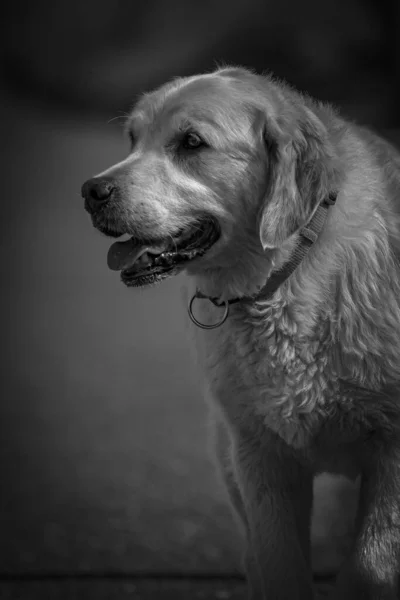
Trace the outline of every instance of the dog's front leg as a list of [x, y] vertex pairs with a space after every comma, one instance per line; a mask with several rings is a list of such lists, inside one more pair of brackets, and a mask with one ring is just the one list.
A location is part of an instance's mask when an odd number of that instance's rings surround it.
[[[314, 596], [310, 563], [310, 525], [312, 498], [312, 474], [299, 464], [290, 450], [277, 435], [270, 432], [263, 432], [262, 439], [259, 435], [239, 434], [234, 442], [234, 459], [237, 478], [245, 506], [249, 530], [248, 564], [258, 567], [259, 582], [250, 582], [253, 589], [262, 590], [259, 596], [253, 595], [254, 600], [312, 600]], [[248, 579], [254, 578], [254, 568], [248, 571]]]
[[[214, 420], [214, 452], [225, 487], [228, 494], [233, 512], [240, 523], [247, 539], [249, 539], [250, 532], [245, 508], [239, 487], [236, 478], [233, 464], [232, 463], [232, 447], [231, 440], [228, 429], [221, 420]], [[263, 593], [262, 591], [259, 570], [255, 562], [254, 556], [247, 553], [244, 557], [244, 562], [243, 566], [247, 574], [249, 593], [250, 598], [261, 598]]]
[[339, 574], [333, 597], [336, 600], [394, 600], [398, 598], [397, 591], [400, 562], [400, 448], [388, 448], [387, 442], [382, 440], [370, 453], [368, 448], [364, 451], [366, 458], [362, 476], [359, 508], [356, 523], [356, 540], [350, 557], [344, 564]]

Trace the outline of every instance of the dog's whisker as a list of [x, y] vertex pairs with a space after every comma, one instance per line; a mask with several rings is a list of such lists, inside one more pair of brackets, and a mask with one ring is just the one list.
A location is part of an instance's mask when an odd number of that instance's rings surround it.
[[126, 121], [129, 117], [129, 115], [128, 113], [124, 113], [120, 115], [118, 115], [113, 117], [107, 121], [107, 124], [109, 124], [115, 121], [119, 120], [123, 121], [122, 125], [124, 126], [126, 122]]
[[175, 240], [171, 234], [168, 234], [168, 236], [171, 240], [176, 252], [178, 251], [178, 248]]

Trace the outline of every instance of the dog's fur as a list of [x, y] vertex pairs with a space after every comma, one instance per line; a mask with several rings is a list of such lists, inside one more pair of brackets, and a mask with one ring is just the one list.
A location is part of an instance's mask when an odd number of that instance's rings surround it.
[[[112, 206], [103, 212], [97, 223], [146, 237], [171, 235], [203, 213], [213, 214], [221, 226], [221, 237], [205, 256], [188, 264], [187, 271], [204, 293], [224, 299], [257, 294], [272, 272], [286, 264], [297, 242], [300, 228], [311, 219], [319, 203], [333, 191], [338, 191], [336, 206], [330, 209], [323, 232], [297, 270], [268, 301], [232, 304], [228, 320], [217, 330], [197, 332], [208, 391], [218, 415], [216, 426], [217, 454], [233, 504], [244, 525], [247, 536], [246, 569], [253, 599], [310, 600], [313, 596], [310, 562], [310, 523], [313, 476], [324, 471], [362, 478], [354, 545], [337, 578], [334, 599], [396, 599], [400, 541], [400, 156], [390, 144], [367, 130], [342, 119], [331, 107], [316, 102], [269, 76], [259, 76], [241, 68], [223, 68], [213, 73], [174, 81], [139, 99], [126, 126], [135, 143], [129, 157], [103, 174], [116, 180], [118, 194]], [[186, 128], [196, 129], [210, 147], [183, 155], [176, 148], [175, 137]], [[205, 300], [198, 300], [195, 309], [205, 323], [218, 320], [221, 310]]]

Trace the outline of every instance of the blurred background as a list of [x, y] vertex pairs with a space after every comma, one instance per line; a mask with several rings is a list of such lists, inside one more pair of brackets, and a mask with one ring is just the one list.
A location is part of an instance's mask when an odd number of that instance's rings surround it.
[[[400, 126], [400, 3], [396, 0], [203, 0], [137, 1], [85, 0], [16, 2], [3, 7], [1, 26], [2, 213], [0, 266], [3, 286], [0, 433], [0, 578], [14, 582], [44, 578], [69, 581], [79, 574], [82, 581], [95, 575], [198, 576], [240, 575], [240, 541], [207, 450], [207, 420], [201, 392], [201, 382], [190, 354], [185, 311], [181, 298], [182, 276], [146, 292], [128, 291], [105, 265], [109, 242], [91, 228], [79, 194], [82, 182], [125, 156], [128, 148], [121, 135], [123, 118], [137, 95], [175, 76], [213, 69], [217, 62], [234, 63], [272, 72], [322, 100], [331, 101], [352, 119], [372, 126], [396, 140]], [[8, 586], [0, 587], [0, 597], [32, 598], [34, 593]], [[89, 596], [74, 588], [69, 597]], [[223, 589], [218, 598], [232, 597]]]

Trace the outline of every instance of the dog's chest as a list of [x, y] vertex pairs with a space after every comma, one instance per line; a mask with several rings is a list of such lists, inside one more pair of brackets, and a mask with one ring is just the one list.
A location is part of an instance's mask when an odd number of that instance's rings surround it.
[[[389, 375], [374, 364], [373, 359], [360, 352], [360, 347], [344, 348], [342, 333], [335, 328], [335, 323], [322, 315], [312, 323], [307, 314], [301, 319], [295, 309], [283, 304], [268, 308], [261, 313], [239, 310], [232, 312], [225, 324], [216, 330], [204, 331], [198, 330], [202, 362], [211, 398], [218, 405], [233, 428], [251, 423], [258, 425], [262, 423], [266, 428], [274, 431], [292, 447], [301, 448], [312, 462], [326, 468], [332, 461], [332, 447], [340, 464], [340, 449], [352, 444], [361, 436], [381, 427], [392, 419], [388, 415], [393, 413], [392, 400], [387, 401], [387, 408], [383, 406], [381, 398], [377, 404], [373, 394], [386, 382], [390, 382]], [[329, 449], [321, 447], [321, 436], [330, 440]], [[216, 314], [204, 315], [203, 322], [215, 320]], [[365, 389], [373, 391], [370, 401], [364, 393]], [[333, 467], [343, 470], [342, 464]]]
[[211, 394], [227, 414], [228, 418], [241, 419], [242, 412], [264, 415], [266, 419], [280, 428], [284, 425], [298, 428], [297, 415], [309, 413], [316, 405], [327, 401], [328, 396], [333, 393], [335, 377], [328, 326], [322, 322], [313, 335], [305, 336], [302, 327], [293, 318], [288, 308], [271, 306], [264, 315], [237, 312], [218, 330], [202, 332], [202, 360]]

